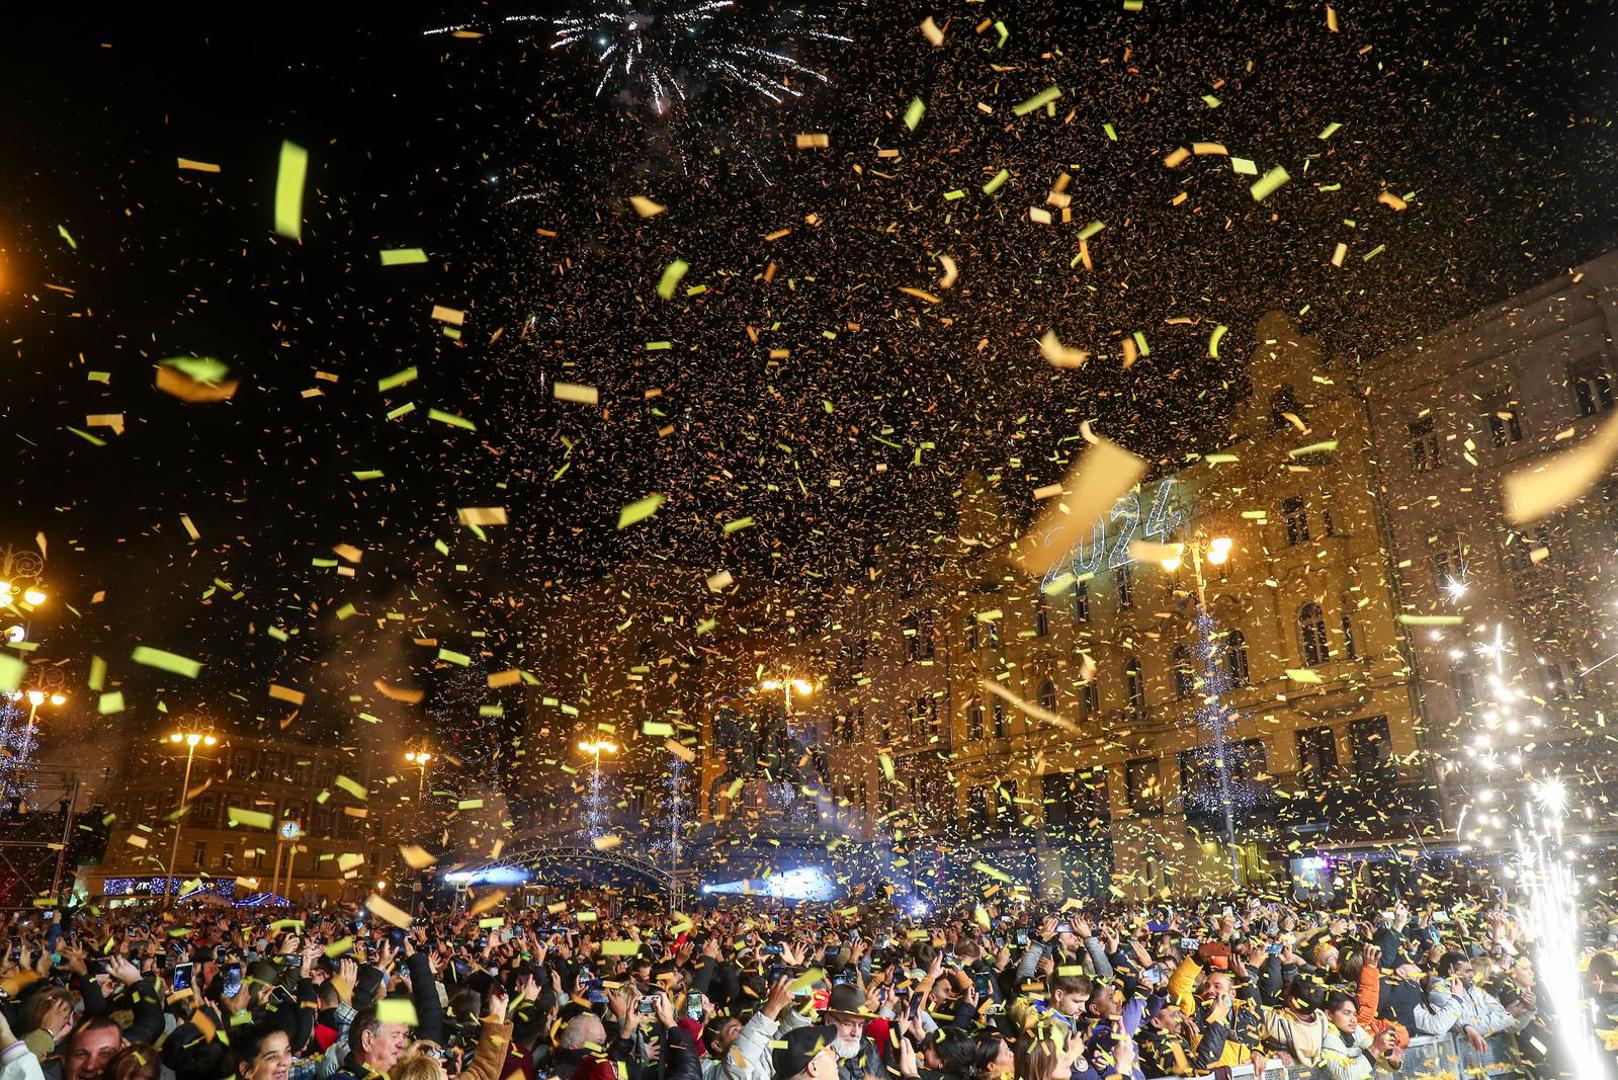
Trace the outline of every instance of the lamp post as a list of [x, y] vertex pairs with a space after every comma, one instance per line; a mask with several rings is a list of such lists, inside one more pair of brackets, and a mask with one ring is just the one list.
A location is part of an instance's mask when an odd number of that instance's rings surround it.
[[602, 820], [602, 804], [603, 794], [601, 780], [601, 757], [602, 753], [615, 754], [619, 751], [618, 745], [607, 739], [584, 739], [577, 744], [580, 751], [592, 755], [593, 763], [591, 789], [587, 821], [587, 833], [593, 839], [601, 836]]
[[215, 735], [192, 732], [176, 732], [168, 735], [168, 742], [172, 745], [184, 744], [187, 748], [186, 763], [180, 793], [179, 808], [176, 814], [175, 829], [166, 877], [165, 894], [165, 907], [172, 906], [174, 895], [174, 874], [189, 789], [189, 780], [197, 745], [214, 746], [217, 742]]
[[30, 689], [25, 692], [30, 706], [28, 724], [30, 731], [36, 726], [36, 718], [39, 708], [47, 703], [54, 707], [58, 707], [66, 703], [67, 699], [66, 695], [59, 692], [51, 693], [38, 689]]
[[815, 691], [814, 683], [799, 677], [783, 677], [764, 678], [758, 685], [759, 690], [768, 692], [781, 691], [784, 697], [784, 711], [788, 736], [792, 735], [792, 698], [794, 691], [803, 697], [810, 697]]
[[1241, 859], [1235, 836], [1233, 804], [1230, 780], [1230, 745], [1228, 735], [1229, 718], [1219, 694], [1222, 684], [1219, 660], [1213, 639], [1214, 622], [1207, 601], [1206, 580], [1202, 564], [1223, 565], [1228, 559], [1234, 542], [1228, 537], [1207, 538], [1199, 532], [1187, 544], [1178, 544], [1174, 554], [1162, 560], [1161, 565], [1172, 574], [1184, 563], [1184, 554], [1189, 549], [1196, 587], [1197, 607], [1196, 618], [1203, 671], [1205, 723], [1211, 734], [1219, 801], [1222, 814], [1223, 834], [1233, 887], [1239, 891], [1242, 886]]
[[424, 795], [425, 777], [429, 762], [434, 758], [431, 753], [424, 749], [419, 751], [409, 751], [404, 755], [407, 762], [416, 766], [419, 772], [418, 793], [417, 805], [419, 810]]

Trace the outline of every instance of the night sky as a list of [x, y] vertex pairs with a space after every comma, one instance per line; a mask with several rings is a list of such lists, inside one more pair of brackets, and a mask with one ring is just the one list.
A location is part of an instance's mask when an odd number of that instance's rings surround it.
[[[969, 469], [1003, 472], [1012, 507], [1061, 474], [1082, 419], [1163, 467], [1218, 446], [1257, 317], [1279, 306], [1342, 358], [1369, 356], [1560, 272], [1613, 243], [1617, 17], [1606, 3], [1338, 4], [1335, 34], [1320, 3], [1075, 3], [805, 4], [808, 17], [748, 0], [680, 70], [689, 101], [658, 117], [635, 81], [600, 81], [588, 49], [551, 50], [545, 24], [505, 25], [501, 16], [589, 10], [586, 4], [297, 3], [268, 5], [32, 6], [11, 13], [0, 175], [0, 309], [7, 371], [0, 407], [14, 481], [0, 539], [23, 546], [46, 534], [55, 603], [32, 635], [79, 689], [55, 732], [74, 739], [112, 736], [192, 710], [273, 731], [289, 711], [265, 696], [272, 681], [312, 693], [298, 732], [349, 730], [367, 708], [419, 730], [425, 713], [378, 698], [372, 679], [434, 687], [430, 652], [400, 646], [417, 633], [521, 667], [537, 616], [573, 583], [634, 559], [666, 559], [668, 580], [642, 583], [649, 604], [715, 572], [803, 583], [808, 610], [885, 554], [954, 534], [951, 493]], [[726, 82], [713, 59], [751, 36], [828, 76], [791, 78], [802, 96], [779, 106]], [[153, 363], [183, 355], [217, 357], [241, 383], [230, 402], [188, 405], [153, 387]], [[310, 150], [301, 244], [273, 235], [271, 206], [282, 139]], [[1260, 203], [1222, 155], [1164, 168], [1164, 156], [1195, 141], [1219, 142], [1263, 172], [1284, 164], [1293, 181]], [[83, 686], [91, 654], [105, 657], [127, 708], [103, 720]], [[203, 660], [200, 679], [153, 674], [128, 660], [139, 643]], [[1047, 365], [1035, 342], [1047, 330], [1095, 357], [1076, 372]], [[1044, 226], [1028, 218], [1066, 171], [1074, 221]], [[511, 518], [482, 541], [457, 524], [456, 508], [500, 506]], [[651, 520], [619, 532], [619, 508], [655, 491], [668, 500]], [[1052, 84], [1063, 88], [1054, 119], [1011, 109]], [[552, 400], [555, 381], [598, 387], [599, 407]], [[677, 257], [691, 266], [671, 301], [655, 294], [662, 269]], [[325, 564], [339, 543], [366, 551], [351, 580]], [[427, 265], [381, 268], [379, 249], [426, 249]], [[467, 312], [460, 342], [428, 316], [434, 304]], [[1120, 341], [1138, 331], [1152, 350], [1126, 370]], [[86, 427], [87, 415], [123, 413], [125, 432]], [[383, 393], [376, 381], [414, 365], [418, 379]], [[828, 150], [795, 150], [795, 134], [828, 133]], [[916, 27], [930, 13], [947, 34], [935, 49]], [[941, 253], [960, 265], [954, 289], [939, 289]], [[474, 421], [475, 432], [428, 420], [429, 408]], [[635, 194], [668, 207], [645, 221], [628, 204]], [[1080, 266], [1078, 229], [1104, 221]], [[423, 36], [465, 21], [483, 37]], [[180, 156], [219, 165], [217, 174], [176, 169]], [[912, 97], [928, 107], [914, 132], [903, 121]], [[797, 34], [809, 25], [838, 32], [848, 44]], [[1376, 202], [1384, 189], [1409, 199], [1402, 213]], [[1218, 324], [1231, 327], [1215, 360], [1206, 345]], [[667, 607], [690, 627], [712, 611]]]

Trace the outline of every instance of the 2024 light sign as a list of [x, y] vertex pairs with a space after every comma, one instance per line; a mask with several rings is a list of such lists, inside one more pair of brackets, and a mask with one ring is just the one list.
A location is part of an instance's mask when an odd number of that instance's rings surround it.
[[[1103, 568], [1116, 569], [1136, 561], [1130, 553], [1131, 542], [1139, 535], [1167, 544], [1171, 535], [1184, 519], [1184, 511], [1174, 504], [1174, 479], [1164, 479], [1155, 486], [1150, 509], [1142, 519], [1141, 492], [1133, 491], [1118, 499], [1108, 517], [1096, 522], [1088, 540], [1081, 539], [1071, 554], [1069, 568], [1075, 577], [1081, 579], [1099, 572]], [[1046, 585], [1065, 572], [1059, 562], [1047, 575]], [[1113, 536], [1109, 544], [1109, 524]]]

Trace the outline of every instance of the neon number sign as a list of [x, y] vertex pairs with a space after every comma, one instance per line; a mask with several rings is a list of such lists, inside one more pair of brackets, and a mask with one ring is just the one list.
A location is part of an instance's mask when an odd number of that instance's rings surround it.
[[[1074, 576], [1080, 578], [1098, 573], [1103, 569], [1116, 569], [1134, 562], [1129, 549], [1137, 534], [1165, 543], [1184, 519], [1184, 511], [1174, 504], [1174, 480], [1166, 479], [1158, 483], [1154, 489], [1150, 508], [1143, 517], [1140, 493], [1133, 491], [1120, 498], [1106, 517], [1096, 522], [1088, 539], [1081, 539], [1071, 554], [1069, 567]], [[1059, 562], [1047, 575], [1047, 585], [1063, 571]], [[1108, 540], [1109, 529], [1113, 538], [1110, 546]]]

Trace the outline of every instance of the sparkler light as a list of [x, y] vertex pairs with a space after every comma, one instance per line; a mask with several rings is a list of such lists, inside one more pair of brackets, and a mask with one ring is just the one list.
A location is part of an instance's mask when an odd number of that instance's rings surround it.
[[1565, 855], [1564, 824], [1569, 796], [1560, 777], [1551, 777], [1533, 785], [1533, 805], [1524, 808], [1525, 827], [1517, 830], [1518, 877], [1525, 894], [1526, 927], [1535, 944], [1540, 988], [1548, 996], [1571, 1075], [1591, 1079], [1609, 1075], [1592, 1024], [1592, 1005], [1581, 991], [1586, 982], [1579, 966], [1579, 910], [1577, 877]]

